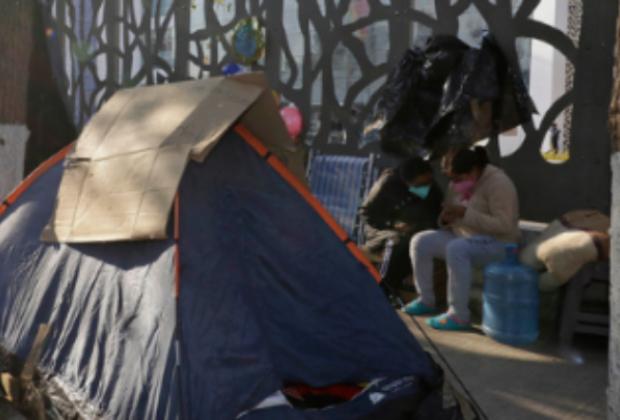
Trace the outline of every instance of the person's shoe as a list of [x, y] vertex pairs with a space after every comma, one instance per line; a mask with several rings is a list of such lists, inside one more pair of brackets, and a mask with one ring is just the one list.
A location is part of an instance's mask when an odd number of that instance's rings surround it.
[[420, 316], [421, 315], [428, 315], [437, 312], [437, 310], [435, 307], [427, 305], [422, 302], [421, 298], [417, 298], [406, 305], [403, 309], [404, 312], [410, 315]]
[[445, 313], [431, 318], [426, 321], [428, 325], [435, 329], [439, 330], [454, 331], [463, 331], [468, 330], [472, 327], [469, 322], [463, 322], [457, 319], [455, 316], [448, 313]]

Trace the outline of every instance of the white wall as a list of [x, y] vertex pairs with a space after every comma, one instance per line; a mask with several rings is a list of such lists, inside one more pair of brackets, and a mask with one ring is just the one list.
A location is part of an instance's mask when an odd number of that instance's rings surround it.
[[[534, 115], [534, 125], [538, 128], [546, 112], [553, 103], [566, 92], [566, 58], [558, 51], [547, 43], [533, 39], [531, 49], [530, 73], [529, 88], [530, 94], [538, 110], [538, 115]], [[544, 0], [539, 3], [532, 16], [533, 19], [547, 24], [565, 32], [567, 31], [568, 13], [568, 0]], [[500, 153], [505, 156], [514, 153], [521, 145], [525, 136], [522, 129], [518, 128], [516, 132], [500, 136]], [[550, 147], [550, 137], [548, 131], [541, 149], [546, 152]], [[558, 128], [563, 129], [564, 112], [556, 120]]]

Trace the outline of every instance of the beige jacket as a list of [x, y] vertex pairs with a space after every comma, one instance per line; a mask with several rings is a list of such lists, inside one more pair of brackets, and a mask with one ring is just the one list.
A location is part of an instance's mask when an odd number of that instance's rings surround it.
[[516, 189], [510, 178], [500, 169], [491, 165], [487, 165], [476, 185], [474, 192], [468, 203], [463, 204], [459, 195], [450, 189], [445, 200], [447, 204], [465, 205], [467, 209], [464, 218], [454, 223], [451, 228], [455, 234], [466, 237], [478, 235], [488, 235], [504, 242], [517, 242], [520, 236], [518, 225], [519, 217], [519, 207]]

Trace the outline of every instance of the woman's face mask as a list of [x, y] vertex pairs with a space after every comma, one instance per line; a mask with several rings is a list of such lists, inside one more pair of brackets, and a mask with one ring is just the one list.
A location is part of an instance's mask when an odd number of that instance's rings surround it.
[[409, 192], [417, 196], [422, 199], [424, 199], [429, 196], [431, 186], [429, 185], [425, 185], [421, 186], [409, 186], [408, 188]]
[[464, 198], [469, 199], [473, 193], [473, 191], [476, 185], [476, 181], [470, 179], [466, 179], [458, 182], [453, 182], [452, 186], [453, 190]]

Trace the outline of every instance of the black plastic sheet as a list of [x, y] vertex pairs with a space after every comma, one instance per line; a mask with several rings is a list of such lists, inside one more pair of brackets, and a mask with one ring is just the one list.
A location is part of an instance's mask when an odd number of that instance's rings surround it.
[[437, 158], [453, 147], [468, 145], [528, 122], [535, 110], [519, 70], [512, 67], [492, 37], [486, 36], [480, 48], [471, 48], [453, 36], [439, 36], [430, 39], [425, 48], [408, 50], [389, 76], [376, 108], [375, 120], [366, 130], [367, 135], [379, 134], [382, 148], [386, 152], [402, 156], [410, 156], [430, 153]]

